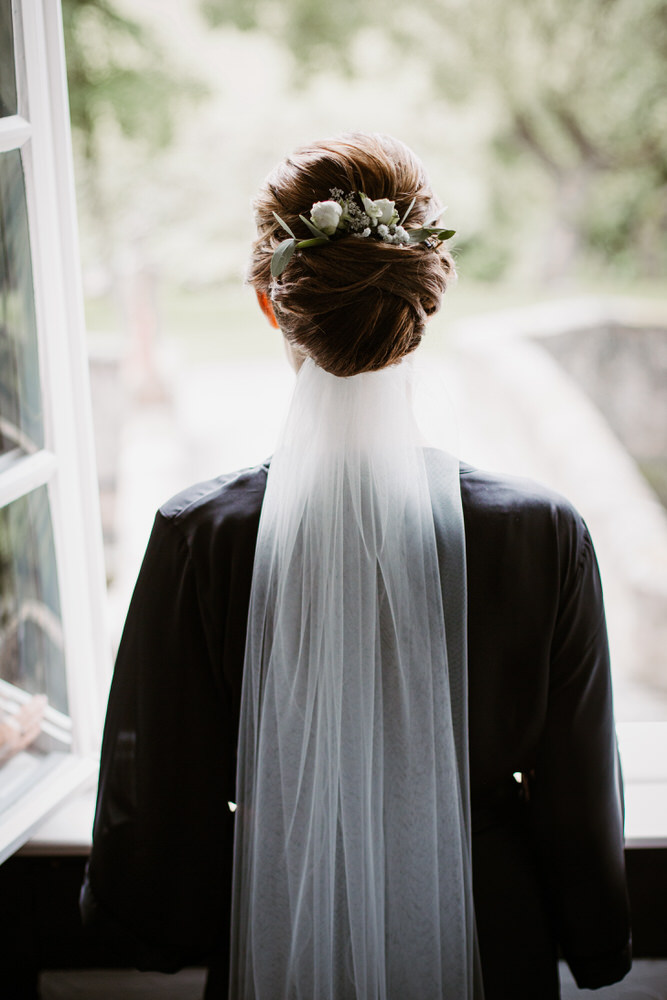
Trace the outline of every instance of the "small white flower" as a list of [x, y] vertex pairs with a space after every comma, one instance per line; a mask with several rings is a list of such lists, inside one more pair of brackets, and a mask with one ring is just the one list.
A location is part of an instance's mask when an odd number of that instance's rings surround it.
[[354, 221], [354, 215], [350, 211], [350, 207], [348, 202], [344, 202], [341, 206], [341, 216], [340, 225], [347, 225]]
[[343, 208], [338, 202], [331, 200], [314, 203], [311, 209], [310, 216], [312, 223], [327, 236], [334, 235], [343, 214]]
[[395, 209], [395, 202], [387, 199], [370, 200], [365, 194], [361, 193], [361, 198], [366, 212], [376, 226], [379, 223], [387, 225], [398, 220], [398, 214]]
[[400, 225], [396, 227], [395, 233], [396, 237], [396, 241], [405, 244], [409, 244], [410, 240], [409, 233]]
[[383, 224], [379, 224], [377, 228], [378, 233], [383, 240], [387, 237], [389, 233], [389, 229], [387, 225]]
[[382, 217], [381, 222], [388, 224], [393, 224], [398, 222], [399, 218], [398, 212], [395, 208], [395, 202], [385, 199], [375, 203], [382, 206]]

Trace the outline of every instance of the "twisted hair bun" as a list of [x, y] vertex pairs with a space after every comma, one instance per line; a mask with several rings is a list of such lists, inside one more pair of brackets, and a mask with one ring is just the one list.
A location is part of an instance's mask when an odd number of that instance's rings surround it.
[[271, 255], [286, 235], [275, 220], [274, 211], [288, 224], [298, 239], [307, 239], [311, 235], [300, 220], [315, 202], [329, 200], [331, 188], [365, 193], [372, 200], [384, 198], [394, 201], [401, 218], [414, 198], [415, 203], [405, 224], [408, 229], [433, 224], [439, 209], [421, 162], [404, 143], [384, 135], [356, 133], [304, 146], [275, 168], [258, 194], [254, 205], [258, 235], [253, 247], [248, 282], [270, 298], [282, 332], [292, 345], [310, 355], [319, 366], [340, 377], [387, 367], [415, 349], [422, 339], [427, 318], [439, 309], [443, 293], [456, 272], [451, 255], [441, 245], [434, 250], [420, 243], [403, 246], [351, 236], [339, 238], [324, 246], [296, 252], [279, 278], [271, 277]]

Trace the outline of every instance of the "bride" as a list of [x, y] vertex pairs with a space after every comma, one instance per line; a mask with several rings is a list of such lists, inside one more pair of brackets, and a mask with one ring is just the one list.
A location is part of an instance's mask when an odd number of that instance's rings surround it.
[[281, 330], [297, 379], [290, 409], [271, 463], [192, 487], [160, 508], [126, 623], [109, 700], [93, 847], [81, 904], [87, 924], [120, 935], [138, 968], [173, 969], [201, 962], [210, 967], [206, 997], [413, 1000], [558, 997], [559, 946], [581, 987], [596, 988], [624, 977], [630, 964], [621, 805], [604, 614], [596, 559], [586, 526], [567, 501], [533, 483], [481, 472], [421, 443], [411, 409], [411, 357], [455, 272], [439, 207], [420, 161], [403, 144], [386, 136], [353, 134], [303, 147], [273, 170], [256, 199], [257, 231], [248, 278], [270, 323]]

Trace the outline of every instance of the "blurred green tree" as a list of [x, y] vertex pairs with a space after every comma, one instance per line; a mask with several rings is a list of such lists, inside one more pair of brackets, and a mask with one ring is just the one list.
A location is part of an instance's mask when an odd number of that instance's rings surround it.
[[174, 105], [182, 95], [182, 83], [174, 78], [164, 60], [158, 44], [145, 26], [121, 13], [110, 0], [63, 0], [62, 4], [71, 117], [72, 125], [84, 156], [92, 162], [97, 158], [100, 126], [111, 118], [117, 123], [125, 136], [134, 139], [140, 138], [156, 147], [164, 146], [170, 139]]
[[[414, 0], [410, 5], [384, 0], [340, 0], [335, 4], [298, 0], [200, 0], [200, 8], [211, 27], [230, 22], [239, 28], [267, 30], [293, 53], [301, 76], [326, 68], [353, 74], [375, 32], [381, 32], [393, 45], [396, 59], [412, 59], [416, 72], [428, 73], [434, 103], [483, 103], [495, 119], [486, 166], [495, 218], [488, 221], [505, 230], [511, 219], [514, 232], [522, 215], [521, 199], [531, 199], [541, 217], [542, 275], [558, 278], [582, 258], [619, 266], [626, 274], [659, 276], [667, 262], [667, 0], [509, 0], [492, 4], [482, 0]], [[491, 238], [479, 232], [476, 249], [482, 269], [499, 258]]]
[[173, 63], [166, 55], [151, 29], [126, 13], [114, 0], [62, 0], [62, 10], [72, 131], [79, 175], [79, 186], [88, 202], [90, 214], [94, 217], [100, 245], [108, 249], [113, 243], [112, 215], [118, 210], [105, 193], [101, 163], [106, 151], [105, 138], [112, 132], [119, 133], [128, 143], [142, 147], [147, 159], [170, 143], [178, 113], [184, 104], [202, 98], [207, 92], [206, 88]]

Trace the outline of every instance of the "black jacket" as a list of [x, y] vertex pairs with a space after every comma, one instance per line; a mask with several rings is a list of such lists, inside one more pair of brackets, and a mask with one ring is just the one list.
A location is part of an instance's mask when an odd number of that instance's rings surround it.
[[[629, 922], [624, 870], [621, 791], [612, 709], [608, 651], [601, 588], [593, 546], [584, 521], [564, 499], [534, 483], [460, 467], [466, 538], [468, 587], [470, 768], [473, 823], [474, 899], [487, 998], [558, 997], [556, 958], [559, 945], [580, 986], [596, 987], [621, 979], [630, 966]], [[171, 971], [189, 963], [211, 965], [209, 996], [225, 996], [233, 817], [226, 803], [234, 800], [236, 747], [247, 614], [255, 540], [268, 469], [262, 466], [191, 487], [159, 510], [129, 611], [117, 659], [105, 727], [93, 848], [82, 896], [83, 921], [119, 946], [137, 967]], [[520, 787], [511, 775], [517, 771], [528, 776]]]

